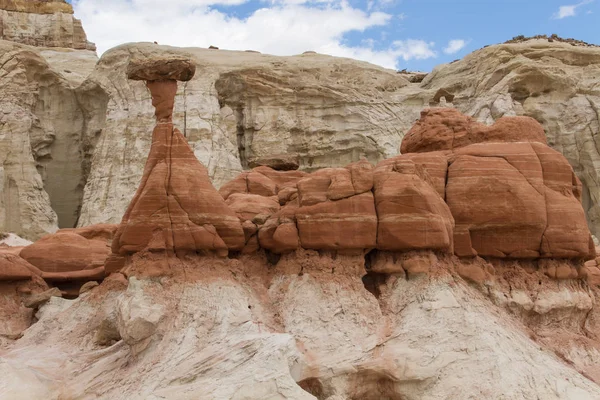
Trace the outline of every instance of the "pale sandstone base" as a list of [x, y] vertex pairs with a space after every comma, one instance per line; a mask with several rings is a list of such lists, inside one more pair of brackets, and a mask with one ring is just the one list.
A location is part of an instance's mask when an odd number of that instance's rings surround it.
[[[365, 274], [364, 257], [301, 250], [281, 257], [275, 266], [260, 254], [227, 260], [205, 257], [166, 258], [160, 253], [137, 253], [124, 272], [130, 276], [127, 289], [119, 273], [74, 301], [54, 298], [37, 313], [39, 320], [17, 341], [0, 351], [0, 399], [36, 398], [187, 399], [438, 399], [493, 398], [600, 399], [600, 387], [576, 370], [598, 379], [594, 366], [600, 346], [592, 333], [597, 332], [600, 314], [594, 304], [599, 291], [578, 280], [552, 281], [540, 271], [519, 269], [507, 262], [489, 264], [480, 259], [468, 264], [450, 258], [421, 254], [423, 273], [411, 275], [401, 268], [393, 275]], [[479, 275], [466, 273], [483, 266], [482, 283], [475, 283]], [[401, 265], [410, 269], [412, 264], [403, 259]], [[470, 283], [458, 276], [459, 267]], [[553, 353], [560, 343], [561, 358]]]

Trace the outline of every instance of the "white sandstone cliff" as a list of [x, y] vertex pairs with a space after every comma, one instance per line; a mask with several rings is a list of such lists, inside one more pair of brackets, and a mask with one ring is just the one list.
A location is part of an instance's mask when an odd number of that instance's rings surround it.
[[0, 40], [0, 88], [2, 95], [0, 102], [0, 231], [8, 231], [33, 240], [46, 233], [56, 231], [58, 224], [57, 214], [70, 226], [75, 225], [83, 187], [81, 168], [82, 156], [80, 138], [84, 123], [84, 117], [78, 103], [74, 89], [92, 69], [96, 61], [96, 53], [89, 51], [37, 49], [24, 45]]
[[88, 41], [80, 20], [74, 18], [72, 5], [63, 0], [0, 0], [0, 39], [40, 47], [53, 47], [78, 49], [96, 51], [95, 45]]

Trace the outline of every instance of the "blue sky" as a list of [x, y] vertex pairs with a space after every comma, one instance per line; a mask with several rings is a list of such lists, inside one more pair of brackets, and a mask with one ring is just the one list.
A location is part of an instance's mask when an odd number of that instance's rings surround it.
[[437, 64], [449, 62], [486, 45], [505, 41], [517, 35], [555, 34], [600, 44], [600, 0], [472, 0], [454, 1], [432, 0], [276, 0], [265, 1], [223, 0], [73, 0], [76, 17], [81, 18], [89, 40], [96, 43], [100, 53], [117, 44], [134, 41], [157, 41], [161, 44], [206, 47], [214, 45], [224, 49], [240, 50], [251, 49], [277, 55], [291, 55], [311, 50], [323, 53], [360, 59], [390, 68], [429, 71]]

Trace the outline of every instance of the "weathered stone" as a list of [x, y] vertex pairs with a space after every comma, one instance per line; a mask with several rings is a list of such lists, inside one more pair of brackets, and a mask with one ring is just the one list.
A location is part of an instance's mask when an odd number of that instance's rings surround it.
[[477, 143], [507, 142], [538, 142], [543, 144], [547, 143], [543, 127], [531, 117], [503, 117], [490, 126], [480, 123], [455, 109], [449, 108], [433, 108], [422, 111], [420, 120], [415, 124], [402, 140], [401, 153], [407, 153], [426, 152], [442, 150], [451, 150]]
[[157, 124], [154, 129], [152, 146], [148, 156], [144, 173], [137, 192], [125, 213], [112, 243], [112, 253], [118, 255], [126, 255], [147, 249], [153, 251], [185, 251], [212, 250], [225, 256], [228, 250], [241, 250], [245, 243], [244, 233], [238, 218], [211, 184], [206, 169], [197, 159], [183, 136], [170, 121], [175, 93], [172, 89], [176, 81], [152, 81], [148, 86], [151, 90], [156, 111]]
[[0, 0], [0, 40], [11, 41], [33, 46], [67, 48], [96, 51], [95, 45], [88, 41], [80, 20], [74, 18], [72, 5], [62, 0], [49, 1], [45, 0]]
[[[59, 227], [71, 227], [76, 224], [83, 193], [84, 172], [82, 166], [86, 157], [90, 156], [90, 148], [83, 149], [86, 138], [82, 138], [83, 108], [76, 96], [75, 89], [92, 70], [98, 58], [93, 51], [65, 49], [40, 49], [7, 41], [0, 40], [0, 91], [2, 97], [0, 111], [0, 232], [11, 232], [30, 240], [35, 240], [46, 234], [55, 232]], [[4, 11], [0, 10], [0, 27], [4, 21], [2, 16]], [[24, 17], [23, 13], [15, 13]]]
[[54, 287], [50, 289], [40, 293], [33, 294], [26, 299], [25, 298], [24, 305], [28, 308], [38, 308], [49, 300], [53, 297], [63, 297], [61, 292], [58, 288]]
[[40, 276], [43, 274], [38, 269], [17, 255], [4, 253], [0, 253], [0, 281], [9, 281], [30, 280], [34, 274]]
[[[31, 245], [26, 247], [21, 251], [20, 256], [46, 274], [58, 273], [59, 274], [68, 274], [84, 271], [92, 272], [94, 270], [103, 266], [106, 259], [110, 253], [110, 249], [105, 240], [89, 240], [77, 234], [68, 232], [64, 232], [45, 236]], [[53, 275], [48, 275], [43, 278], [48, 279]]]
[[94, 281], [89, 281], [85, 283], [84, 283], [79, 290], [79, 295], [80, 295], [89, 291], [98, 286], [99, 286], [98, 282]]
[[192, 79], [196, 70], [196, 66], [193, 61], [187, 58], [171, 57], [160, 57], [156, 58], [152, 57], [150, 58], [134, 58], [130, 60], [127, 69], [127, 78], [132, 80], [155, 81], [164, 81], [168, 80], [183, 81], [188, 81]]
[[242, 221], [251, 220], [258, 215], [265, 215], [269, 216], [279, 210], [280, 206], [279, 202], [276, 197], [268, 197], [250, 194], [243, 194], [235, 193], [227, 198], [226, 203], [238, 216]]
[[368, 249], [376, 247], [377, 237], [377, 216], [372, 192], [369, 192], [335, 201], [328, 201], [309, 206], [301, 206], [296, 212], [297, 224], [302, 247], [306, 249], [337, 250], [356, 249]]
[[477, 255], [500, 257], [535, 258], [540, 257], [589, 257], [589, 236], [582, 208], [573, 192], [574, 174], [565, 159], [557, 152], [540, 143], [489, 143], [472, 145], [456, 150], [450, 160], [446, 199], [456, 223], [455, 232], [455, 253], [460, 256]]
[[417, 249], [434, 249], [452, 252], [453, 248], [453, 235], [454, 219], [443, 199], [431, 184], [426, 181], [430, 180], [424, 169], [414, 163], [411, 159], [402, 155], [383, 162], [375, 169], [375, 186], [374, 191], [378, 220], [377, 248], [384, 250], [398, 250], [403, 251]]
[[105, 240], [111, 242], [118, 227], [118, 224], [97, 224], [84, 227], [76, 228], [69, 228], [61, 229], [58, 233], [69, 232], [75, 233], [87, 239], [94, 240]]
[[250, 159], [248, 164], [252, 168], [262, 166], [266, 166], [278, 171], [284, 171], [297, 170], [299, 167], [299, 159], [298, 155], [288, 154], [283, 154], [281, 155], [274, 155], [266, 156]]

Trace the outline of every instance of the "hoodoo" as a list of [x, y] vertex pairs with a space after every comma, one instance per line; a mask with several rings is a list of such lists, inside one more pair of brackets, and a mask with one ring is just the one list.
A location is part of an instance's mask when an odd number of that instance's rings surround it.
[[225, 257], [229, 250], [240, 250], [244, 244], [244, 235], [240, 221], [212, 185], [205, 167], [198, 161], [181, 132], [173, 126], [172, 118], [177, 82], [190, 80], [195, 74], [195, 65], [186, 59], [167, 58], [158, 60], [131, 60], [128, 70], [128, 78], [136, 80], [145, 80], [151, 95], [157, 122], [152, 135], [152, 144], [140, 185], [125, 214], [113, 240], [112, 247], [113, 254], [110, 265], [120, 265], [127, 255], [146, 249], [152, 251], [166, 251], [171, 253], [204, 251], [214, 251]]

